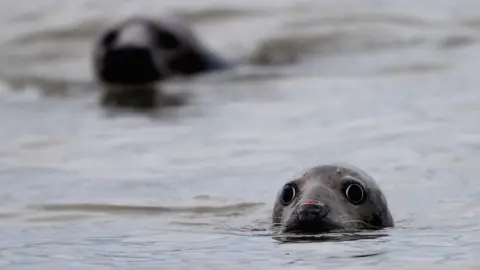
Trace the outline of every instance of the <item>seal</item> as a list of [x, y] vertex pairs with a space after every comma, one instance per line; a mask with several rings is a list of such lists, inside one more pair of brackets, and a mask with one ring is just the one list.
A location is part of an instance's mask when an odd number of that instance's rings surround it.
[[[127, 104], [131, 98], [136, 100], [133, 104], [153, 104], [154, 95], [152, 91], [159, 82], [174, 76], [190, 76], [202, 73], [229, 68], [230, 64], [222, 57], [214, 53], [202, 44], [193, 30], [176, 18], [170, 17], [158, 17], [134, 15], [117, 22], [101, 33], [94, 45], [92, 60], [95, 78], [106, 92], [102, 99], [104, 103], [118, 103], [115, 105]], [[134, 95], [138, 92], [138, 96]]]
[[341, 231], [375, 230], [394, 226], [394, 220], [391, 214], [385, 197], [380, 188], [372, 177], [360, 169], [348, 164], [328, 164], [311, 168], [304, 174], [286, 183], [279, 192], [273, 209], [272, 220], [273, 228], [284, 233], [314, 234]]

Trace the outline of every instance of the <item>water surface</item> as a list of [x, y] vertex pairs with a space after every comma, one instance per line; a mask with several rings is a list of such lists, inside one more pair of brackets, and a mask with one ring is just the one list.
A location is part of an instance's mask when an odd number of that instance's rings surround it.
[[[477, 269], [480, 251], [479, 162], [480, 146], [478, 118], [480, 113], [479, 78], [480, 56], [480, 2], [471, 0], [361, 1], [151, 1], [10, 1], [0, 4], [0, 141], [0, 221], [0, 265], [6, 269], [290, 269]], [[119, 18], [136, 12], [174, 12], [192, 24], [209, 47], [233, 60], [263, 64], [259, 66], [244, 65], [235, 70], [166, 83], [165, 90], [190, 92], [192, 98], [186, 107], [164, 110], [155, 114], [108, 111], [97, 105], [98, 90], [92, 80], [89, 57], [93, 40], [105, 26]], [[333, 161], [347, 162], [362, 168], [375, 177], [387, 196], [397, 227], [383, 231], [388, 237], [344, 242], [280, 243], [269, 234], [269, 220], [276, 193], [285, 182], [312, 166]]]

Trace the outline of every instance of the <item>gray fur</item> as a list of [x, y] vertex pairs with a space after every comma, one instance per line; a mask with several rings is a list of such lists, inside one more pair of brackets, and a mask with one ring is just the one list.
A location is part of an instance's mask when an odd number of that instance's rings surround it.
[[[343, 231], [368, 229], [373, 230], [394, 226], [394, 221], [388, 207], [386, 199], [380, 188], [372, 177], [365, 172], [353, 166], [346, 164], [333, 164], [331, 165], [323, 165], [311, 168], [305, 173], [299, 177], [289, 182], [294, 184], [298, 189], [295, 199], [288, 205], [282, 205], [280, 198], [283, 188], [279, 192], [273, 209], [272, 220], [274, 228], [279, 229], [284, 232], [302, 232], [298, 216], [299, 206], [306, 201], [318, 201], [320, 205], [324, 205], [328, 209], [328, 213], [321, 221], [315, 221], [314, 232], [318, 233], [338, 230]], [[351, 203], [346, 197], [344, 193], [344, 188], [347, 183], [357, 183], [363, 186], [366, 195], [366, 199], [362, 204], [356, 205]]]

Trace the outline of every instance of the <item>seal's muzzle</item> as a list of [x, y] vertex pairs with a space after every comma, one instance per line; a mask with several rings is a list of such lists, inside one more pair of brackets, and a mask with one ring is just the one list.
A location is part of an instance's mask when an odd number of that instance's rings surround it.
[[107, 51], [104, 60], [102, 73], [104, 80], [110, 83], [127, 84], [142, 84], [156, 81], [160, 76], [155, 64], [151, 51], [147, 47], [131, 46], [124, 46], [112, 49]]
[[298, 222], [303, 224], [308, 226], [311, 222], [313, 226], [315, 222], [321, 222], [327, 215], [329, 211], [327, 206], [326, 206], [322, 203], [315, 201], [307, 201], [303, 203], [297, 208], [295, 212]]

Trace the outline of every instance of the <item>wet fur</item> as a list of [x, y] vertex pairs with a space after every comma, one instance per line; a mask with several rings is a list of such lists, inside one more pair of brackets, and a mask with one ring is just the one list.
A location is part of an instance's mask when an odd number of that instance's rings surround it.
[[[289, 231], [289, 228], [295, 220], [292, 216], [299, 202], [306, 199], [315, 199], [323, 202], [332, 210], [327, 216], [326, 221], [328, 226], [324, 228], [319, 228], [319, 232], [340, 231], [375, 230], [394, 226], [394, 221], [388, 207], [386, 199], [380, 188], [376, 183], [374, 179], [365, 172], [353, 166], [346, 164], [335, 164], [331, 165], [323, 165], [311, 168], [302, 175], [289, 182], [297, 185], [300, 191], [297, 195], [295, 201], [285, 207], [280, 201], [280, 197], [282, 189], [278, 192], [272, 215], [272, 225], [274, 229], [284, 232], [288, 231], [291, 233], [303, 233], [300, 231]], [[352, 205], [344, 196], [339, 188], [346, 181], [352, 180], [358, 181], [364, 187], [367, 197], [366, 201], [360, 205]]]

